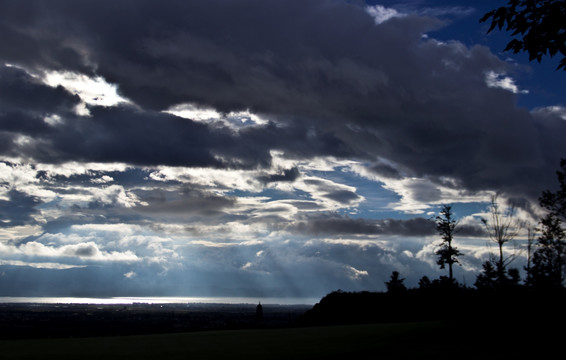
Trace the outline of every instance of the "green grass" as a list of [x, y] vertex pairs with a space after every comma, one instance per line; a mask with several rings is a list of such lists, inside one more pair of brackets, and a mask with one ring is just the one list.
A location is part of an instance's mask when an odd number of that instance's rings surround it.
[[407, 324], [383, 324], [256, 330], [211, 331], [188, 333], [114, 337], [54, 339], [20, 340], [0, 341], [0, 359], [7, 359], [139, 359], [266, 359], [367, 358], [388, 358], [388, 355], [398, 354], [408, 358], [427, 354], [427, 340], [432, 340], [433, 334], [438, 334], [443, 325], [436, 323], [409, 323]]

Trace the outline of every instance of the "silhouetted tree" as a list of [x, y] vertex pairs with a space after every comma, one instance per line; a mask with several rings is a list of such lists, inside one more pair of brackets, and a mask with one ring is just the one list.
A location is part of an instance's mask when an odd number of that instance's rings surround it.
[[385, 283], [387, 287], [387, 292], [390, 293], [396, 294], [404, 292], [408, 289], [406, 287], [404, 284], [404, 278], [400, 278], [400, 273], [396, 271], [393, 271], [390, 278], [390, 281], [386, 282]]
[[532, 258], [532, 264], [530, 278], [530, 284], [540, 287], [553, 288], [562, 288], [565, 277], [566, 265], [566, 233], [562, 225], [566, 219], [566, 159], [561, 159], [561, 170], [557, 171], [557, 175], [559, 183], [559, 189], [553, 192], [549, 190], [544, 191], [539, 200], [540, 205], [549, 212], [540, 220], [541, 230], [541, 234], [538, 239], [535, 251]]
[[491, 261], [485, 261], [482, 266], [482, 272], [476, 276], [476, 280], [474, 284], [478, 290], [487, 291], [491, 291], [497, 289], [497, 285], [498, 274], [496, 270]]
[[457, 227], [457, 222], [454, 218], [451, 210], [451, 206], [447, 205], [443, 205], [439, 215], [435, 219], [437, 232], [441, 235], [443, 241], [439, 249], [435, 253], [438, 257], [437, 263], [443, 270], [447, 264], [448, 265], [450, 282], [454, 280], [453, 275], [453, 264], [459, 264], [458, 257], [463, 255], [457, 248], [452, 245], [452, 243]]
[[508, 278], [507, 281], [509, 286], [515, 287], [519, 286], [521, 279], [519, 270], [516, 268], [511, 268], [507, 270], [508, 274]]
[[539, 199], [539, 202], [541, 206], [557, 216], [564, 222], [566, 219], [566, 159], [562, 159], [560, 163], [560, 167], [561, 169], [556, 172], [559, 184], [559, 189], [553, 192], [549, 190], [544, 191]]
[[504, 255], [503, 246], [514, 239], [519, 234], [520, 224], [516, 217], [516, 209], [513, 203], [506, 210], [502, 211], [500, 207], [497, 195], [493, 195], [489, 209], [489, 219], [481, 219], [490, 238], [498, 247], [498, 253], [497, 260], [494, 261], [499, 283], [504, 283], [508, 281], [506, 268], [516, 257], [516, 253], [506, 257]]
[[527, 52], [531, 61], [536, 59], [539, 63], [544, 55], [552, 57], [559, 52], [563, 56], [557, 69], [566, 70], [566, 1], [562, 0], [509, 0], [506, 6], [500, 7], [487, 13], [479, 21], [484, 22], [491, 19], [491, 23], [488, 33], [496, 27], [512, 32], [512, 36], [519, 36], [508, 43], [504, 51], [512, 50], [514, 53]]
[[564, 281], [566, 266], [566, 234], [562, 226], [562, 221], [554, 213], [548, 213], [541, 221], [541, 235], [538, 239], [537, 248], [533, 255], [530, 277], [530, 284], [536, 287], [548, 289], [556, 289], [562, 287]]
[[526, 278], [525, 282], [527, 286], [532, 285], [532, 267], [533, 249], [535, 242], [536, 234], [536, 230], [533, 225], [527, 228], [527, 265], [523, 268], [526, 272]]
[[432, 287], [432, 283], [430, 279], [426, 276], [423, 276], [419, 281], [419, 289], [422, 290], [428, 290]]

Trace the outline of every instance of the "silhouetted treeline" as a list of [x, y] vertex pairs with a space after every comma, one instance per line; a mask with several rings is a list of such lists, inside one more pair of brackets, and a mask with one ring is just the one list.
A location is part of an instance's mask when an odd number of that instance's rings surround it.
[[340, 290], [332, 292], [324, 297], [300, 318], [300, 325], [327, 325], [396, 322], [439, 321], [456, 324], [468, 324], [472, 326], [487, 326], [494, 321], [508, 327], [542, 327], [561, 324], [566, 320], [566, 290], [535, 291], [525, 286], [519, 286], [502, 290], [482, 290], [461, 286], [445, 278], [430, 282], [427, 286], [417, 288], [385, 292], [347, 292]]
[[[544, 215], [538, 222], [538, 226], [531, 225], [527, 227], [527, 264], [524, 268], [526, 275], [524, 279], [521, 278], [519, 269], [510, 266], [520, 253], [516, 249], [509, 256], [504, 250], [504, 246], [513, 241], [519, 234], [525, 223], [518, 219], [515, 204], [511, 203], [502, 208], [499, 203], [497, 194], [493, 196], [488, 210], [489, 216], [481, 219], [490, 241], [497, 245], [497, 254], [490, 254], [490, 258], [482, 264], [482, 270], [477, 277], [474, 285], [478, 290], [505, 292], [519, 289], [521, 286], [528, 287], [530, 291], [545, 293], [552, 292], [564, 292], [566, 279], [566, 159], [561, 159], [560, 170], [556, 172], [558, 183], [558, 189], [543, 191], [539, 199], [539, 206], [546, 211]], [[458, 221], [454, 218], [450, 205], [444, 205], [435, 220], [437, 230], [443, 241], [439, 248], [435, 253], [438, 257], [437, 263], [442, 270], [448, 265], [449, 273], [448, 282], [454, 282], [452, 266], [459, 263], [458, 258], [463, 255], [452, 243], [455, 235], [458, 231]], [[389, 290], [393, 287], [404, 287], [398, 273], [394, 272], [390, 282], [386, 283]]]
[[[524, 286], [506, 290], [486, 291], [447, 283], [446, 279], [430, 281], [429, 287], [389, 292], [355, 292], [335, 291], [325, 296], [298, 320], [301, 325], [312, 326], [404, 322], [426, 322], [430, 324], [437, 324], [437, 329], [431, 333], [424, 334], [427, 349], [443, 357], [462, 359], [552, 358], [563, 352], [563, 326], [566, 319], [565, 303], [566, 295], [565, 291], [553, 291], [549, 292], [535, 291]], [[400, 355], [404, 349], [398, 348]]]
[[449, 206], [443, 206], [441, 213], [435, 219], [437, 230], [443, 241], [440, 250], [436, 252], [440, 268], [449, 267], [449, 276], [431, 280], [425, 276], [420, 279], [418, 288], [408, 289], [398, 271], [393, 271], [389, 281], [385, 282], [388, 292], [346, 292], [339, 290], [327, 295], [300, 319], [302, 324], [317, 325], [434, 320], [465, 325], [496, 340], [514, 341], [512, 335], [519, 329], [530, 338], [544, 343], [555, 335], [566, 319], [566, 290], [564, 286], [566, 279], [566, 159], [562, 159], [558, 173], [559, 189], [544, 191], [539, 199], [540, 206], [547, 211], [539, 223], [539, 235], [535, 241], [534, 231], [529, 231], [528, 264], [525, 268], [526, 278], [521, 279], [519, 270], [509, 266], [517, 255], [504, 256], [503, 246], [517, 236], [520, 225], [516, 223], [514, 205], [505, 211], [500, 209], [496, 195], [492, 199], [489, 219], [482, 219], [490, 238], [498, 247], [498, 254], [484, 263], [482, 272], [478, 274], [473, 288], [460, 285], [453, 278], [452, 265], [458, 264], [458, 257], [462, 255], [452, 243], [458, 224]]

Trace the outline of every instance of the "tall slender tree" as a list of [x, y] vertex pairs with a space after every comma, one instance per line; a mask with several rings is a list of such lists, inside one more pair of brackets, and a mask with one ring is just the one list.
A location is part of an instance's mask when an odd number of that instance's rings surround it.
[[532, 271], [533, 257], [533, 253], [536, 237], [536, 230], [535, 226], [529, 225], [527, 228], [527, 264], [524, 268], [526, 274], [526, 278], [525, 282], [527, 286], [532, 285]]
[[457, 230], [458, 223], [455, 218], [450, 205], [443, 205], [439, 214], [435, 219], [436, 229], [442, 239], [442, 242], [439, 249], [435, 253], [438, 257], [437, 263], [442, 270], [448, 265], [449, 275], [449, 279], [452, 283], [454, 281], [453, 270], [453, 264], [460, 264], [457, 258], [463, 254], [455, 247], [453, 245], [454, 236]]
[[481, 219], [492, 242], [496, 244], [498, 248], [498, 254], [495, 261], [495, 267], [497, 274], [497, 280], [504, 283], [507, 279], [507, 267], [518, 255], [515, 253], [505, 257], [503, 248], [505, 244], [513, 240], [519, 233], [521, 226], [520, 222], [516, 219], [516, 209], [514, 204], [512, 204], [504, 210], [501, 209], [499, 202], [498, 195], [493, 195], [489, 209], [489, 219]]

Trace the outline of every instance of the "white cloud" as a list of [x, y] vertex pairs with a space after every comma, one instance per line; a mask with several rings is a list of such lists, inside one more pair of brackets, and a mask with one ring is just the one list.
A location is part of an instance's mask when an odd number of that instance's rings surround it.
[[363, 270], [359, 270], [351, 266], [345, 266], [346, 269], [349, 277], [353, 280], [358, 280], [365, 276], [367, 276], [369, 275], [368, 271]]
[[521, 90], [516, 84], [514, 79], [504, 74], [499, 73], [492, 71], [486, 72], [486, 83], [489, 87], [496, 88], [500, 88], [511, 92], [515, 94], [527, 94], [530, 92], [527, 90]]
[[13, 240], [22, 239], [31, 236], [35, 236], [40, 235], [43, 231], [42, 227], [38, 225], [22, 225], [24, 226], [4, 227], [0, 227], [0, 241], [5, 240]]
[[268, 216], [277, 216], [286, 219], [290, 220], [297, 214], [298, 210], [295, 206], [289, 204], [284, 201], [274, 200], [276, 201], [269, 201], [264, 203], [259, 207], [256, 208], [251, 211], [250, 215], [252, 219], [257, 218]]
[[50, 71], [45, 73], [43, 80], [46, 84], [53, 87], [62, 86], [70, 92], [78, 95], [83, 102], [75, 110], [79, 115], [88, 116], [89, 112], [85, 104], [100, 106], [115, 106], [121, 103], [127, 103], [131, 102], [118, 94], [117, 85], [108, 83], [103, 77], [99, 76], [93, 78], [86, 75], [67, 71]]
[[408, 250], [404, 250], [403, 252], [402, 250], [402, 254], [403, 254], [408, 257], [411, 258], [415, 257], [415, 256], [412, 252]]
[[172, 167], [159, 166], [156, 171], [150, 173], [149, 178], [155, 181], [179, 181], [185, 183], [190, 183], [195, 185], [208, 187], [211, 190], [216, 190], [221, 192], [236, 189], [249, 192], [259, 192], [263, 189], [261, 183], [256, 179], [258, 171], [218, 169], [202, 168]]
[[124, 172], [131, 166], [121, 163], [108, 163], [78, 162], [72, 161], [74, 162], [66, 162], [58, 164], [44, 164], [40, 163], [35, 165], [35, 168], [39, 171], [45, 171], [47, 177], [61, 176], [68, 177], [79, 175], [91, 175], [97, 172]]
[[56, 114], [52, 114], [47, 116], [44, 118], [45, 123], [46, 123], [51, 126], [54, 127], [58, 125], [63, 124], [64, 121], [63, 121], [62, 117]]
[[533, 115], [544, 118], [544, 117], [551, 116], [556, 116], [566, 121], [566, 107], [560, 106], [548, 106], [546, 107], [539, 107], [532, 110]]
[[437, 17], [442, 17], [447, 15], [450, 16], [467, 16], [472, 14], [477, 10], [473, 7], [453, 6], [446, 6], [444, 7], [440, 6], [436, 7], [424, 8], [416, 12], [421, 15]]
[[236, 243], [226, 242], [218, 242], [206, 240], [194, 240], [189, 243], [192, 244], [197, 245], [201, 245], [207, 247], [219, 248], [236, 246], [240, 244]]
[[90, 179], [91, 183], [98, 184], [104, 184], [115, 181], [114, 180], [113, 177], [107, 175], [103, 175], [102, 177], [94, 179]]
[[104, 232], [108, 233], [111, 232], [119, 234], [121, 236], [131, 235], [144, 230], [141, 226], [133, 224], [120, 223], [116, 224], [76, 224], [71, 226], [71, 230], [90, 232], [90, 231], [99, 232]]
[[7, 192], [12, 189], [17, 189], [30, 188], [30, 185], [34, 185], [39, 183], [39, 180], [36, 176], [36, 172], [30, 164], [15, 164], [10, 166], [4, 162], [0, 162], [0, 184], [3, 184], [0, 188], [0, 198], [8, 201]]
[[353, 186], [343, 184], [317, 176], [303, 176], [295, 182], [286, 184], [280, 183], [274, 186], [276, 189], [290, 192], [299, 190], [309, 194], [312, 199], [319, 207], [319, 211], [335, 211], [339, 209], [357, 207], [364, 199], [364, 197], [356, 193], [357, 189]]
[[367, 167], [360, 163], [350, 166], [351, 171], [367, 179], [381, 183], [381, 186], [385, 189], [393, 192], [399, 196], [399, 200], [388, 204], [389, 208], [411, 214], [424, 214], [433, 205], [452, 203], [488, 202], [494, 192], [490, 191], [481, 191], [471, 192], [460, 186], [457, 180], [449, 178], [444, 178], [434, 181], [431, 179], [415, 177], [393, 178], [382, 176], [370, 171]]
[[222, 115], [214, 109], [210, 108], [205, 108], [192, 104], [187, 103], [183, 104], [180, 104], [173, 106], [164, 112], [166, 112], [181, 117], [196, 121], [211, 122], [219, 119]]
[[136, 272], [132, 271], [125, 273], [124, 276], [125, 277], [129, 279], [133, 278], [137, 276]]
[[44, 207], [44, 215], [59, 216], [66, 215], [61, 211], [67, 211], [76, 208], [86, 209], [95, 205], [122, 208], [132, 208], [138, 206], [147, 206], [146, 202], [142, 201], [132, 192], [126, 189], [121, 185], [113, 185], [98, 187], [93, 186], [85, 187], [79, 185], [75, 186], [69, 186], [66, 188], [55, 188], [51, 193], [52, 199], [56, 199], [55, 203], [49, 205]]
[[132, 193], [125, 190], [123, 186], [119, 185], [111, 185], [106, 187], [100, 188], [91, 188], [90, 190], [92, 193], [94, 202], [95, 200], [105, 205], [114, 205], [129, 208], [133, 207], [137, 205], [144, 205], [145, 203], [140, 202], [136, 195]]
[[48, 262], [29, 262], [18, 260], [0, 260], [0, 266], [4, 265], [9, 266], [24, 266], [41, 269], [47, 269], [64, 270], [76, 268], [83, 268], [87, 266], [83, 265], [74, 265], [58, 263]]
[[101, 251], [96, 243], [92, 241], [78, 244], [65, 245], [58, 247], [47, 245], [36, 241], [32, 241], [24, 244], [18, 247], [18, 252], [26, 256], [53, 257], [64, 257], [79, 258], [84, 260], [101, 261], [139, 261], [140, 259], [130, 250], [124, 252], [110, 251]]
[[246, 126], [259, 125], [264, 125], [268, 123], [268, 121], [260, 116], [251, 112], [250, 110], [240, 111], [235, 111], [224, 114], [221, 113], [212, 108], [208, 108], [188, 103], [175, 105], [164, 111], [164, 112], [195, 121], [208, 123], [211, 124], [218, 123], [233, 128], [238, 128]]
[[388, 8], [381, 5], [375, 5], [373, 6], [367, 6], [366, 9], [367, 13], [373, 17], [376, 24], [380, 24], [392, 18], [405, 16], [405, 15], [392, 8]]
[[225, 118], [229, 121], [227, 122], [237, 125], [264, 125], [268, 123], [268, 120], [259, 115], [253, 113], [249, 110], [244, 110], [246, 111], [242, 111], [232, 112], [228, 113]]

